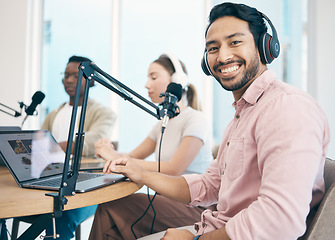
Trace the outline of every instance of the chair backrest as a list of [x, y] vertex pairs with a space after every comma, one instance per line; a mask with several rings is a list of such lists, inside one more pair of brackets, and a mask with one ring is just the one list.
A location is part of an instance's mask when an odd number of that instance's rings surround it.
[[320, 205], [311, 225], [307, 231], [305, 239], [310, 240], [314, 239], [331, 240], [335, 240], [335, 161], [328, 158], [326, 158], [324, 171], [325, 189], [325, 195]]
[[219, 151], [220, 144], [216, 144], [212, 147], [212, 151], [213, 159], [216, 159], [218, 154], [218, 149]]
[[335, 161], [328, 158], [326, 158], [324, 170], [325, 189], [325, 191], [326, 193], [334, 182], [335, 184]]

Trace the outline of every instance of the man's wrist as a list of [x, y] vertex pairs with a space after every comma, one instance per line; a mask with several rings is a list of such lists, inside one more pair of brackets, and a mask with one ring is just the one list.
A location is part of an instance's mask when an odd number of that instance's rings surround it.
[[197, 235], [192, 239], [194, 240], [198, 240], [199, 239], [201, 235]]

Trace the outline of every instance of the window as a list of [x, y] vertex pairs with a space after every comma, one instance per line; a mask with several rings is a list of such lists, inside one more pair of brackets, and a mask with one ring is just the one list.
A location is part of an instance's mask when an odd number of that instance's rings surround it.
[[[204, 32], [207, 22], [209, 8], [223, 1], [197, 0], [144, 0], [140, 1], [136, 0], [111, 1], [107, 0], [94, 1], [88, 0], [60, 0], [56, 1], [44, 0], [44, 38], [42, 54], [42, 90], [47, 96], [44, 102], [49, 112], [57, 107], [68, 99], [61, 83], [60, 73], [64, 71], [68, 58], [74, 54], [88, 56], [101, 68], [136, 92], [149, 99], [144, 85], [147, 79], [147, 70], [151, 62], [165, 52], [174, 52], [186, 65], [191, 81], [197, 88], [206, 113], [211, 121], [213, 128], [213, 135], [214, 143], [220, 143], [224, 129], [234, 114], [232, 94], [224, 90], [213, 78], [205, 76], [200, 67], [200, 63], [204, 49]], [[265, 13], [276, 27], [281, 45], [281, 52], [280, 57], [267, 67], [275, 70], [279, 78], [306, 91], [306, 56], [307, 40], [305, 31], [307, 0], [290, 1], [286, 0], [275, 1], [269, 4], [267, 0], [250, 0], [244, 2]], [[117, 139], [120, 143], [120, 151], [129, 151], [138, 145], [147, 135], [157, 120], [150, 115], [128, 102], [122, 101], [121, 97], [111, 98], [112, 92], [97, 84], [90, 91], [90, 97], [112, 108], [113, 101], [117, 101], [118, 126], [116, 130], [118, 134]], [[117, 6], [112, 4], [118, 2]], [[110, 71], [116, 69], [115, 73]]]
[[[92, 1], [88, 0], [62, 0], [56, 1], [48, 0], [44, 0], [43, 23], [44, 21], [43, 34], [42, 65], [42, 91], [46, 93], [46, 97], [44, 103], [47, 107], [46, 114], [55, 109], [62, 103], [68, 101], [68, 97], [64, 90], [62, 83], [61, 74], [65, 69], [68, 59], [73, 55], [81, 55], [89, 58], [97, 64], [100, 68], [108, 70], [110, 68], [111, 26], [111, 1], [107, 0]], [[105, 105], [109, 107], [109, 92], [103, 86], [97, 85], [90, 89], [90, 97], [95, 99]]]

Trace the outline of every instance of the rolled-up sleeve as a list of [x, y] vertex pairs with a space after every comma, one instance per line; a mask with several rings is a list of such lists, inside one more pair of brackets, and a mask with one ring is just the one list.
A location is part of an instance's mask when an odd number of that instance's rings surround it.
[[220, 179], [219, 168], [217, 160], [213, 160], [213, 161], [204, 174], [191, 174], [183, 175], [189, 187], [191, 198], [190, 206], [208, 206], [218, 202], [218, 194], [220, 186], [221, 181]]

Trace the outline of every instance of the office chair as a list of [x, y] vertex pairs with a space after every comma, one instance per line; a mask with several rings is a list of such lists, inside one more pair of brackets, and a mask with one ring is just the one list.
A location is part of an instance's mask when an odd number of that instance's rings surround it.
[[312, 222], [310, 227], [307, 229], [304, 240], [314, 240], [318, 239], [323, 240], [331, 240], [335, 239], [335, 161], [328, 158], [326, 158], [325, 166], [324, 170], [325, 190], [325, 194], [322, 201]]
[[213, 159], [216, 159], [218, 154], [218, 149], [219, 151], [220, 144], [214, 144], [214, 146], [212, 148], [212, 153]]

